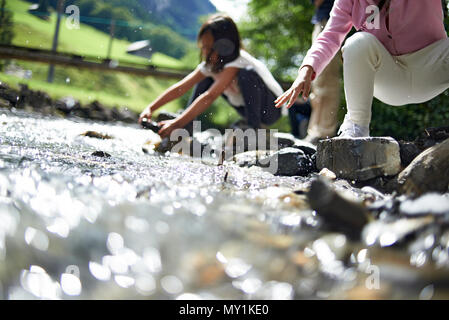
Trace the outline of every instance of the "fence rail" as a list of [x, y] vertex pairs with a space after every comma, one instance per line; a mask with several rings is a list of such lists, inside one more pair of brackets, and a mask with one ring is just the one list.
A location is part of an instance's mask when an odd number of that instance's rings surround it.
[[191, 71], [187, 70], [183, 70], [157, 67], [152, 65], [138, 64], [123, 61], [119, 61], [107, 59], [100, 59], [90, 56], [83, 56], [72, 54], [58, 52], [54, 54], [51, 50], [46, 50], [30, 48], [14, 46], [6, 46], [0, 45], [0, 59], [13, 59], [38, 62], [64, 66], [69, 66], [93, 70], [102, 71], [120, 72], [144, 76], [151, 76], [172, 79], [180, 79], [186, 76]]
[[[0, 59], [13, 59], [38, 62], [63, 66], [67, 66], [99, 71], [119, 72], [143, 76], [150, 76], [159, 78], [172, 79], [178, 80], [183, 78], [191, 72], [191, 70], [184, 70], [169, 68], [157, 67], [153, 65], [138, 64], [125, 61], [121, 61], [106, 59], [98, 59], [98, 57], [88, 56], [83, 56], [74, 54], [57, 52], [55, 53], [49, 50], [38, 49], [15, 46], [8, 46], [0, 45]], [[281, 86], [285, 89], [290, 87], [291, 83], [283, 81], [280, 81]]]

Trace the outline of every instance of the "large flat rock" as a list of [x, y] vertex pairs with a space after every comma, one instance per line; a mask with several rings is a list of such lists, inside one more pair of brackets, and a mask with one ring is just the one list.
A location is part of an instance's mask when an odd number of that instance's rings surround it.
[[400, 148], [398, 142], [390, 137], [345, 138], [340, 138], [335, 138], [322, 140], [318, 143], [317, 150], [317, 165], [318, 171], [326, 168], [334, 172], [340, 178], [348, 179], [358, 181], [364, 181], [381, 176], [393, 176], [397, 174], [401, 171], [401, 163]]

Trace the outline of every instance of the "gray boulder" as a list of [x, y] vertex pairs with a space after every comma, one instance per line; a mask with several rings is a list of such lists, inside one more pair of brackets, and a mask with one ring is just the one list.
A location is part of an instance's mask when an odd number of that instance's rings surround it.
[[319, 171], [326, 168], [334, 172], [340, 178], [358, 181], [364, 181], [382, 176], [393, 176], [398, 174], [401, 170], [401, 161], [400, 150], [398, 142], [390, 137], [368, 137], [366, 138], [337, 138], [322, 140], [318, 143], [316, 164]]

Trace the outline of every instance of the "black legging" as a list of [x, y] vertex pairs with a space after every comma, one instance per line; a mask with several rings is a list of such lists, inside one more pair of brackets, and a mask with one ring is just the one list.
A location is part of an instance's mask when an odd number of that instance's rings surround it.
[[[238, 84], [246, 106], [240, 107], [233, 106], [243, 118], [245, 118], [249, 126], [253, 128], [260, 128], [261, 124], [270, 125], [277, 121], [281, 115], [281, 110], [274, 107], [274, 101], [276, 97], [267, 87], [259, 75], [253, 70], [241, 69], [238, 73]], [[214, 81], [212, 77], [208, 77], [196, 85], [192, 95], [189, 100], [188, 105], [192, 104], [194, 100], [210, 88]], [[223, 98], [232, 106], [227, 97], [223, 94]]]
[[296, 102], [291, 106], [288, 110], [289, 119], [291, 127], [291, 133], [297, 138], [302, 138], [300, 130], [301, 119], [309, 119], [311, 114], [311, 106], [309, 101], [306, 102], [301, 104]]

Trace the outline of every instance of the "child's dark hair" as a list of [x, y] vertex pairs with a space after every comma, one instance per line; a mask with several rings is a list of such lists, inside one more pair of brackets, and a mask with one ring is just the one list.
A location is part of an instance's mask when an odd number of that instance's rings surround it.
[[[202, 26], [199, 31], [197, 40], [199, 41], [202, 36], [208, 32], [210, 32], [214, 39], [214, 44], [212, 52], [216, 52], [218, 56], [217, 62], [212, 65], [212, 71], [217, 73], [223, 70], [224, 65], [238, 58], [241, 46], [241, 41], [237, 26], [233, 20], [229, 16], [218, 14], [210, 17]], [[208, 58], [205, 62], [208, 63]]]

